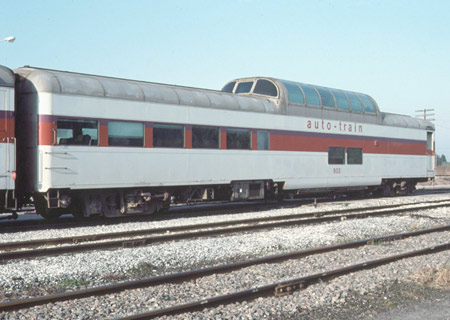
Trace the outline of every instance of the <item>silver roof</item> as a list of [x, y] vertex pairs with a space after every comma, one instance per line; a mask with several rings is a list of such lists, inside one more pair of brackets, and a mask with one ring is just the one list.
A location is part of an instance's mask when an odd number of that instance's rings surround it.
[[[265, 77], [243, 78], [234, 80], [266, 79], [276, 84], [279, 92], [278, 97], [270, 97], [262, 95], [255, 95], [235, 94], [218, 91], [123, 79], [30, 67], [26, 66], [13, 71], [19, 75], [16, 89], [19, 94], [35, 94], [39, 92], [113, 98], [190, 106], [280, 114], [284, 114], [292, 116], [307, 116], [328, 119], [334, 119], [367, 123], [374, 123], [393, 126], [434, 130], [434, 125], [430, 122], [411, 117], [386, 113], [380, 113], [375, 101], [371, 98], [376, 107], [376, 114], [361, 114], [331, 110], [327, 108], [307, 108], [289, 103], [287, 91], [281, 80]], [[0, 85], [2, 80], [10, 86], [14, 86], [14, 76], [10, 70], [0, 66]]]
[[[374, 99], [369, 95], [352, 91], [346, 91], [337, 89], [322, 87], [315, 85], [296, 82], [279, 79], [263, 77], [247, 77], [235, 79], [227, 83], [225, 87], [229, 84], [235, 83], [233, 93], [236, 89], [238, 84], [242, 82], [246, 82], [250, 81], [255, 83], [261, 79], [270, 81], [277, 87], [278, 95], [274, 98], [279, 99], [280, 109], [285, 109], [285, 114], [289, 115], [298, 116], [355, 122], [368, 123], [391, 126], [431, 130], [434, 130], [434, 123], [409, 116], [389, 113], [384, 113], [380, 112], [378, 105]], [[333, 96], [336, 103], [336, 107], [332, 108], [324, 106], [321, 100], [319, 105], [310, 106], [304, 102], [303, 104], [293, 103], [289, 98], [289, 90], [287, 86], [289, 83], [298, 87], [304, 86], [308, 86], [312, 88], [317, 92], [318, 96], [322, 94], [316, 89], [320, 88], [328, 91]], [[348, 94], [354, 94], [359, 98], [365, 97], [372, 102], [375, 112], [365, 112], [349, 110], [341, 110], [337, 107], [337, 102], [334, 92], [340, 92], [346, 96], [348, 101]], [[255, 94], [252, 90], [256, 87], [253, 85], [249, 92], [243, 93], [238, 93], [238, 95], [247, 96], [262, 96], [259, 94]]]
[[32, 94], [40, 92], [88, 96], [104, 97], [130, 100], [203, 107], [273, 113], [279, 113], [277, 104], [272, 101], [250, 97], [239, 96], [218, 91], [154, 83], [106, 77], [29, 67], [24, 67], [13, 70], [20, 75], [17, 90], [22, 94]]
[[[262, 95], [259, 93], [255, 93], [256, 84], [258, 80], [262, 80], [270, 82], [277, 87], [278, 94], [275, 98], [277, 97], [289, 104], [307, 106], [311, 106], [315, 108], [326, 108], [331, 110], [336, 109], [341, 109], [341, 111], [351, 112], [364, 113], [363, 106], [367, 105], [371, 110], [366, 113], [375, 114], [379, 113], [379, 109], [375, 100], [370, 96], [366, 94], [345, 90], [331, 88], [315, 85], [280, 79], [265, 77], [247, 77], [235, 79], [229, 82], [223, 87], [222, 91], [226, 91], [225, 88], [233, 84], [234, 88], [231, 92], [242, 95]], [[359, 101], [361, 109], [359, 110], [351, 110], [348, 95], [350, 94], [355, 95], [355, 99]], [[249, 90], [245, 92], [237, 92], [239, 84], [252, 82], [253, 84]], [[318, 100], [315, 104], [308, 103], [308, 97], [312, 98], [312, 94], [307, 94], [304, 90], [308, 88]], [[301, 96], [301, 101], [296, 101], [291, 99], [292, 91], [297, 91]], [[345, 108], [341, 107], [340, 100], [341, 95], [345, 101]], [[362, 98], [367, 99], [367, 102], [360, 99]], [[325, 99], [326, 98], [330, 99], [327, 103]]]
[[12, 70], [6, 67], [0, 65], [0, 86], [7, 87], [14, 87], [15, 80], [15, 76]]
[[415, 118], [410, 116], [396, 114], [390, 113], [382, 113], [383, 123], [385, 125], [401, 127], [412, 128], [416, 128], [435, 131], [435, 127], [433, 123], [419, 118]]

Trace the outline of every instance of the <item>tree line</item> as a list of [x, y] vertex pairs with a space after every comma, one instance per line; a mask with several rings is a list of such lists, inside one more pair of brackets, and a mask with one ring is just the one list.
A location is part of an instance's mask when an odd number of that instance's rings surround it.
[[436, 154], [436, 160], [437, 166], [444, 165], [448, 164], [447, 163], [446, 156], [444, 154], [440, 155]]

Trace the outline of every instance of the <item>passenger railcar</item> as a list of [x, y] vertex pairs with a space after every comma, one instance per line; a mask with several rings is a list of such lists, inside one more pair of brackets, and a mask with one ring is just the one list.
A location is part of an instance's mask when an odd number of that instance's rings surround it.
[[[171, 202], [192, 202], [208, 200], [233, 200], [266, 199], [300, 195], [311, 192], [346, 191], [380, 191], [386, 194], [409, 193], [417, 183], [434, 177], [434, 125], [429, 122], [405, 116], [382, 113], [373, 99], [365, 94], [264, 77], [245, 78], [231, 81], [220, 91], [216, 91], [104, 77], [28, 67], [15, 69], [15, 123], [17, 128], [17, 174], [15, 193], [20, 205], [27, 197], [32, 196], [39, 214], [51, 218], [67, 212], [86, 216], [95, 215], [114, 216], [151, 213], [168, 208]], [[14, 90], [10, 79], [9, 90]]]
[[16, 140], [14, 126], [15, 128], [14, 115], [14, 93], [15, 77], [13, 71], [0, 65], [0, 212], [4, 212], [14, 210], [17, 206], [15, 198], [15, 167], [16, 163], [15, 154], [15, 146]]

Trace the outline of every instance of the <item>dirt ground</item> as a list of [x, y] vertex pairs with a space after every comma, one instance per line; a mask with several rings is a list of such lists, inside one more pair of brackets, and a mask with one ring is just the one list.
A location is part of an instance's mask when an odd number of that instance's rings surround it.
[[435, 183], [438, 184], [450, 184], [450, 166], [439, 166], [437, 167], [436, 168], [436, 174]]
[[418, 184], [420, 186], [439, 185], [450, 185], [450, 166], [440, 166], [436, 167], [436, 177], [434, 181], [426, 182]]

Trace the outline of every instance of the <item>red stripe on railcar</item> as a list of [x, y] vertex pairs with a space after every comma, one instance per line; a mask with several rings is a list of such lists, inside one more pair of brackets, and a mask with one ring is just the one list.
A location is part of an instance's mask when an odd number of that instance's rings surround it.
[[42, 122], [42, 120], [39, 124], [39, 138], [38, 136], [39, 141], [39, 145], [53, 145], [54, 141], [54, 135], [56, 135], [56, 132], [57, 128], [56, 123], [52, 122]]
[[192, 149], [192, 126], [190, 125], [185, 125], [185, 148], [188, 149]]
[[145, 126], [145, 147], [148, 148], [152, 148], [153, 146], [153, 130], [152, 123], [146, 123]]
[[0, 118], [0, 142], [2, 142], [6, 141], [6, 138], [11, 138], [15, 137], [15, 122], [13, 118]]
[[220, 149], [227, 149], [227, 139], [226, 128], [220, 128]]
[[253, 150], [257, 150], [257, 131], [253, 129], [251, 132], [251, 149]]
[[105, 147], [109, 145], [108, 134], [108, 129], [107, 122], [105, 121], [100, 121], [99, 126], [99, 131], [98, 136], [99, 138], [98, 145], [101, 146]]
[[[426, 141], [393, 138], [375, 137], [370, 137], [357, 135], [353, 135], [322, 133], [315, 133], [294, 131], [270, 130], [270, 150], [279, 151], [314, 152], [328, 152], [328, 147], [332, 146], [337, 147], [350, 147], [363, 148], [363, 153], [382, 154], [427, 155], [434, 155], [433, 151], [427, 149]], [[57, 116], [39, 115], [39, 145], [53, 145], [54, 134], [52, 130], [56, 130], [56, 122]], [[99, 121], [99, 146], [108, 146], [107, 120], [103, 119]], [[153, 148], [153, 136], [152, 123], [145, 121], [145, 147], [149, 148]], [[192, 125], [185, 125], [185, 148], [192, 148]], [[226, 127], [220, 127], [220, 149], [226, 149]], [[257, 138], [256, 129], [252, 129], [252, 138], [251, 149], [257, 150]], [[12, 119], [8, 119], [8, 128], [13, 128], [14, 123]], [[2, 133], [0, 130], [0, 138]]]
[[296, 135], [289, 135], [271, 134], [270, 139], [270, 144], [271, 150], [282, 151], [322, 152], [328, 152], [328, 147], [331, 146], [354, 147], [363, 148], [363, 153], [387, 154], [425, 155], [427, 152], [425, 142], [421, 143], [417, 143], [390, 141], [370, 140], [363, 140], [356, 137], [350, 141], [350, 139], [334, 138], [328, 136], [323, 138], [319, 137], [311, 137]]

